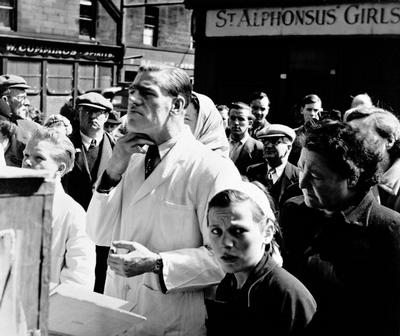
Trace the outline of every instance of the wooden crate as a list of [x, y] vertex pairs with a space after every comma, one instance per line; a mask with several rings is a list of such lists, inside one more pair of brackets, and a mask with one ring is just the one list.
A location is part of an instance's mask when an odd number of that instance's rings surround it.
[[43, 172], [19, 168], [0, 168], [0, 329], [6, 336], [21, 335], [39, 335], [48, 336], [47, 326], [49, 294], [50, 264], [51, 232], [51, 213], [54, 189], [54, 182]]

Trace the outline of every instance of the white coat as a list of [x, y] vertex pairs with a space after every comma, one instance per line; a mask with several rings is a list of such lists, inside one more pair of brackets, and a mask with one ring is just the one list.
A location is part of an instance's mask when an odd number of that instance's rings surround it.
[[54, 196], [52, 218], [51, 270], [51, 274], [50, 281], [57, 284], [62, 283], [71, 283], [78, 284], [87, 288], [88, 290], [93, 291], [95, 275], [95, 263], [96, 261], [94, 244], [88, 236], [86, 232], [86, 213], [82, 207], [68, 195], [64, 191], [61, 182], [57, 181]]
[[148, 178], [144, 179], [144, 154], [133, 154], [127, 170], [118, 186], [107, 195], [95, 192], [88, 209], [88, 232], [97, 245], [109, 245], [112, 231], [112, 240], [126, 240], [139, 242], [154, 252], [160, 253], [163, 260], [163, 279], [167, 289], [167, 294], [161, 292], [158, 275], [149, 273], [129, 278], [118, 276], [109, 268], [107, 272], [105, 294], [135, 302], [134, 312], [145, 316], [147, 320], [131, 330], [131, 335], [205, 335], [205, 314], [204, 289], [218, 283], [223, 279], [224, 273], [208, 248], [207, 215], [207, 205], [212, 196], [240, 180], [240, 175], [231, 161], [212, 151], [196, 140], [190, 131], [186, 130], [179, 135], [176, 143]]

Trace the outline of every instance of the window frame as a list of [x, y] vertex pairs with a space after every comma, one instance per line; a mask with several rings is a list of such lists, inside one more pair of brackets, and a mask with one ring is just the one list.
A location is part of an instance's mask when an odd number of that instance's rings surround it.
[[[145, 9], [144, 21], [143, 32], [142, 42], [145, 46], [146, 45], [154, 47], [157, 47], [158, 43], [159, 20], [159, 8], [156, 6], [146, 6]], [[150, 36], [145, 32], [149, 32], [151, 31], [152, 32], [151, 37], [151, 41], [149, 44], [146, 39], [146, 38]]]
[[17, 29], [17, 1], [15, 0], [9, 0], [9, 5], [1, 5], [0, 3], [0, 10], [4, 9], [5, 10], [9, 10], [9, 15], [10, 25], [8, 26], [0, 26], [0, 31], [16, 31]]
[[[80, 0], [79, 21], [79, 37], [85, 39], [95, 39], [96, 37], [97, 11], [97, 0]], [[81, 22], [90, 22], [89, 34], [88, 35], [80, 33], [83, 31], [82, 30]], [[83, 15], [82, 12], [82, 6], [86, 6], [89, 10], [87, 11], [91, 14], [89, 15]]]

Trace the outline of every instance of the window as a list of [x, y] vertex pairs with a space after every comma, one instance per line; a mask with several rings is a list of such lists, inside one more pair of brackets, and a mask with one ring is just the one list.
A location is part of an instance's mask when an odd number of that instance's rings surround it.
[[35, 61], [22, 61], [9, 59], [7, 63], [7, 73], [15, 74], [21, 76], [25, 79], [27, 83], [30, 87], [27, 91], [29, 100], [32, 106], [39, 108], [41, 105], [41, 99], [40, 94], [41, 90], [42, 70], [42, 66], [41, 62]]
[[96, 14], [97, 10], [96, 5], [96, 0], [80, 0], [80, 12], [79, 27], [79, 31], [80, 37], [89, 38], [94, 39], [96, 34]]
[[71, 94], [72, 90], [73, 72], [73, 68], [72, 64], [52, 63], [48, 63], [47, 72], [47, 86], [49, 94]]
[[78, 88], [79, 94], [83, 94], [89, 90], [96, 88], [106, 88], [111, 86], [112, 82], [112, 67], [82, 64], [80, 64], [78, 70]]
[[22, 61], [12, 60], [7, 61], [7, 73], [16, 74], [22, 77], [26, 80], [28, 84], [31, 88], [27, 91], [30, 93], [39, 93], [41, 86], [41, 62]]
[[0, 29], [5, 30], [14, 30], [16, 29], [15, 6], [15, 1], [13, 0], [0, 0]]
[[158, 32], [159, 10], [157, 7], [151, 6], [147, 6], [145, 9], [145, 18], [143, 36], [143, 44], [153, 46], [157, 46]]

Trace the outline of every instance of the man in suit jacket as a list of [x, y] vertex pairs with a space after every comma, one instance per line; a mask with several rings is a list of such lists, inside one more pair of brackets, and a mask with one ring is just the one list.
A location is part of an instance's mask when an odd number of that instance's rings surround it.
[[252, 118], [251, 109], [247, 104], [240, 102], [232, 104], [229, 111], [229, 119], [230, 135], [229, 139], [230, 147], [229, 155], [231, 159], [235, 164], [241, 174], [245, 175], [247, 167], [263, 161], [263, 144], [259, 141], [256, 140], [249, 135], [249, 129], [252, 123]]
[[[99, 176], [103, 173], [110, 158], [115, 142], [112, 136], [104, 131], [104, 125], [113, 106], [108, 100], [98, 93], [92, 92], [77, 97], [77, 105], [80, 121], [80, 128], [71, 134], [70, 138], [76, 150], [75, 162], [72, 171], [65, 175], [63, 179], [63, 184], [66, 192], [86, 210], [87, 209], [93, 193], [94, 184]], [[104, 289], [105, 276], [107, 265], [107, 258], [109, 246], [96, 246], [96, 272], [95, 291], [102, 293]]]
[[293, 196], [300, 195], [301, 191], [298, 186], [299, 174], [299, 169], [287, 161], [296, 135], [293, 129], [285, 125], [277, 124], [272, 124], [258, 135], [264, 144], [264, 162], [248, 167], [247, 171], [247, 175], [250, 181], [256, 180], [265, 185], [275, 202], [277, 210], [284, 201]]

